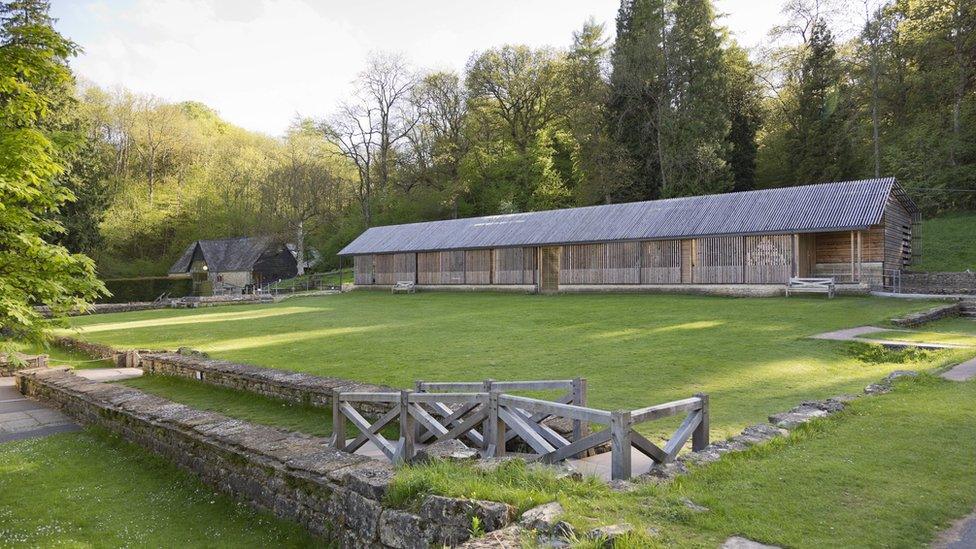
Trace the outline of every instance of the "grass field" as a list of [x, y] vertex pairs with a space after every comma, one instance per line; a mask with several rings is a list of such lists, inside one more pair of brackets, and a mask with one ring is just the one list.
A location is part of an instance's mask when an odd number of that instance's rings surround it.
[[[849, 547], [922, 547], [954, 519], [969, 513], [976, 504], [976, 421], [976, 382], [954, 383], [927, 376], [899, 383], [892, 394], [860, 399], [840, 414], [808, 424], [783, 438], [739, 454], [732, 454], [669, 485], [645, 484], [633, 492], [617, 493], [598, 483], [576, 483], [554, 478], [551, 473], [511, 465], [489, 478], [467, 466], [450, 464], [401, 470], [390, 500], [408, 507], [425, 493], [434, 493], [505, 500], [523, 509], [555, 499], [567, 509], [564, 517], [581, 531], [596, 525], [624, 522], [634, 525], [637, 534], [620, 547], [716, 547], [731, 534], [775, 545], [798, 548]], [[690, 509], [687, 499], [708, 509], [703, 512]]]
[[215, 492], [162, 459], [96, 429], [56, 435], [45, 438], [0, 444], [0, 547], [201, 547], [320, 547], [323, 541], [312, 538], [298, 525], [260, 513]]
[[[856, 391], [906, 363], [864, 361], [845, 344], [806, 339], [811, 334], [880, 321], [930, 304], [868, 298], [739, 299], [689, 296], [635, 295], [571, 295], [549, 296], [426, 293], [395, 297], [384, 293], [358, 292], [343, 295], [293, 299], [277, 305], [152, 311], [74, 318], [80, 337], [121, 347], [172, 349], [188, 345], [217, 357], [260, 365], [410, 388], [416, 379], [441, 380], [588, 378], [591, 405], [606, 408], [634, 408], [706, 392], [711, 396], [713, 437], [722, 438], [806, 399]], [[931, 368], [975, 354], [964, 350], [929, 354], [912, 368]], [[642, 428], [648, 434], [662, 434], [673, 425], [651, 423]]]
[[918, 264], [910, 266], [912, 270], [931, 271], [953, 271], [976, 270], [976, 239], [972, 236], [976, 234], [976, 213], [968, 212], [960, 212], [923, 220], [921, 226], [921, 260]]

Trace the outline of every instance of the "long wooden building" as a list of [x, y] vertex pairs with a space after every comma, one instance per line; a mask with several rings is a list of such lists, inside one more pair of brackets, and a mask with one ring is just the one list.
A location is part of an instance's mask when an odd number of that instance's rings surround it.
[[384, 286], [407, 280], [421, 286], [508, 286], [545, 291], [578, 288], [704, 285], [784, 285], [791, 276], [833, 277], [837, 283], [880, 287], [914, 260], [919, 209], [893, 178], [885, 178], [650, 201], [428, 222], [369, 228], [338, 253], [342, 256], [354, 256], [355, 285]]

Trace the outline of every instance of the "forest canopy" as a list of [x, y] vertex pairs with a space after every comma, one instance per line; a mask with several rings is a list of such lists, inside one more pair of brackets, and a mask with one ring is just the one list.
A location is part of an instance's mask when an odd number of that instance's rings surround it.
[[157, 98], [80, 83], [75, 88], [77, 130], [85, 136], [58, 177], [75, 197], [56, 216], [67, 230], [57, 238], [68, 249], [94, 257], [101, 277], [161, 274], [191, 240], [272, 232], [287, 241], [319, 250], [325, 267], [335, 266], [334, 252], [368, 226], [454, 217], [524, 211], [895, 175], [927, 213], [976, 207], [976, 5], [968, 0], [898, 0], [865, 7], [853, 33], [838, 27], [830, 3], [814, 0], [790, 0], [783, 9], [784, 24], [774, 29], [768, 46], [748, 52], [729, 35], [710, 0], [623, 0], [613, 33], [593, 21], [586, 22], [560, 47], [539, 48], [510, 43], [472, 53], [462, 73], [426, 70], [393, 53], [373, 53], [355, 82], [355, 92], [325, 118], [296, 118], [285, 136], [274, 138], [235, 127], [207, 106], [196, 102], [168, 103]]

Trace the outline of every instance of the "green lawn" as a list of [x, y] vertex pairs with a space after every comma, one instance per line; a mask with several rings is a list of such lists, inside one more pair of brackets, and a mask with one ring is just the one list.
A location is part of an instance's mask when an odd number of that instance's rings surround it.
[[[210, 352], [211, 356], [255, 364], [409, 388], [416, 379], [441, 380], [588, 378], [591, 405], [606, 408], [633, 408], [685, 397], [703, 390], [711, 395], [713, 437], [723, 438], [805, 399], [857, 391], [892, 370], [907, 367], [904, 363], [863, 361], [843, 343], [806, 339], [811, 334], [877, 322], [932, 304], [875, 298], [795, 298], [741, 299], [693, 296], [637, 295], [572, 295], [544, 296], [477, 293], [423, 293], [405, 296], [363, 291], [335, 296], [297, 298], [275, 305], [189, 310], [163, 310], [73, 318], [82, 338], [121, 347], [174, 349], [184, 345]], [[930, 368], [976, 354], [967, 350], [931, 354], [912, 368]], [[662, 434], [674, 425], [667, 422], [641, 427], [648, 434]]]
[[217, 493], [160, 458], [96, 429], [56, 435], [45, 438], [0, 444], [0, 547], [42, 547], [57, 546], [80, 547], [305, 547], [322, 546], [322, 540], [313, 538], [295, 524], [279, 520], [266, 513], [260, 513]]
[[[716, 547], [731, 534], [785, 547], [923, 547], [951, 521], [970, 512], [976, 504], [976, 421], [976, 382], [951, 383], [929, 375], [920, 379], [899, 382], [893, 394], [860, 399], [840, 414], [808, 424], [787, 437], [725, 458], [669, 485], [645, 484], [633, 492], [617, 493], [596, 482], [578, 483], [555, 479], [551, 473], [512, 465], [489, 478], [467, 466], [450, 464], [402, 469], [390, 497], [391, 502], [408, 507], [428, 492], [505, 500], [523, 509], [555, 499], [567, 509], [564, 517], [581, 531], [594, 526], [629, 521], [638, 533], [624, 547]], [[687, 499], [709, 510], [703, 512], [693, 511], [685, 503]]]
[[976, 213], [968, 212], [960, 212], [929, 219], [923, 219], [921, 226], [921, 261], [910, 268], [914, 270], [929, 271], [963, 271], [967, 269], [976, 270]]

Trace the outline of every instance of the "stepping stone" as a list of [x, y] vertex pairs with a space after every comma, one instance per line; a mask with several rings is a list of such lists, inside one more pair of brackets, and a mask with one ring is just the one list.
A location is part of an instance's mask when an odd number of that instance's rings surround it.
[[769, 545], [753, 541], [743, 537], [734, 536], [727, 539], [719, 549], [781, 549], [777, 546]]
[[949, 370], [941, 374], [941, 377], [948, 380], [960, 382], [969, 380], [976, 377], [976, 358], [970, 360], [957, 365]]

